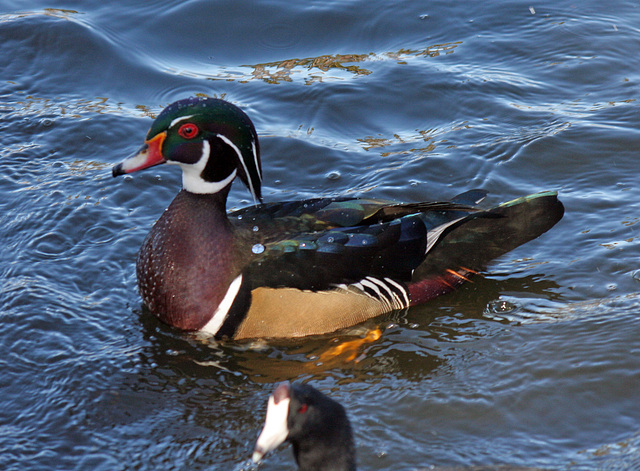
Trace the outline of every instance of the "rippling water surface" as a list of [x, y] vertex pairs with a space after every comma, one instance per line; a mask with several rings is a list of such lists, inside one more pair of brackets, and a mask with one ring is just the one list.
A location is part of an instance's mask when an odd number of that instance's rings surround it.
[[[501, 464], [556, 469], [640, 469], [640, 161], [640, 7], [636, 1], [475, 2], [359, 1], [262, 2], [208, 1], [41, 1], [0, 2], [0, 337], [0, 469], [17, 470], [294, 469], [290, 449], [278, 450], [257, 467], [248, 461], [274, 383], [286, 379], [308, 380], [346, 405], [354, 425], [360, 467], [369, 471]], [[139, 147], [153, 116], [170, 102], [195, 94], [223, 97], [246, 109], [262, 137], [266, 201], [341, 194], [364, 195], [410, 201], [449, 198], [472, 187], [488, 189], [492, 204], [541, 190], [558, 190], [567, 210], [564, 219], [549, 233], [498, 260], [475, 282], [421, 307], [381, 318], [339, 334], [293, 342], [217, 343], [165, 327], [143, 310], [135, 285], [135, 256], [145, 234], [180, 188], [177, 168], [160, 168], [114, 181], [109, 168]], [[358, 361], [319, 362], [317, 358], [338, 340], [351, 340], [377, 325], [384, 330], [382, 337], [358, 350]], [[232, 208], [250, 204], [248, 192], [238, 184], [229, 198]]]

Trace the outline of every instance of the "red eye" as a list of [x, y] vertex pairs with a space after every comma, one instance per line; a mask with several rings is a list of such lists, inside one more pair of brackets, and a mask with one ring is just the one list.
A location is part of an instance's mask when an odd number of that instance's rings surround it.
[[303, 414], [307, 411], [308, 405], [306, 404], [302, 404], [300, 407], [298, 412], [301, 414]]
[[198, 134], [199, 130], [197, 126], [195, 124], [191, 123], [186, 123], [182, 125], [181, 125], [178, 131], [178, 134], [182, 137], [186, 139], [190, 139], [195, 138]]

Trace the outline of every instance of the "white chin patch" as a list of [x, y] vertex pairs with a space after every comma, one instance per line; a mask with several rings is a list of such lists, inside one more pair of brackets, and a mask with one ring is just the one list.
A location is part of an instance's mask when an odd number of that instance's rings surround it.
[[229, 176], [222, 180], [217, 182], [206, 182], [201, 176], [210, 156], [210, 146], [209, 142], [205, 140], [202, 144], [202, 157], [194, 164], [190, 164], [178, 163], [182, 170], [182, 174], [183, 188], [191, 193], [204, 194], [213, 194], [220, 191], [229, 185], [235, 179], [237, 172], [236, 168]]
[[258, 438], [252, 458], [254, 462], [258, 462], [266, 453], [276, 448], [286, 440], [289, 432], [287, 425], [288, 414], [290, 398], [282, 398], [276, 405], [274, 395], [271, 395], [268, 402], [267, 413], [263, 429]]

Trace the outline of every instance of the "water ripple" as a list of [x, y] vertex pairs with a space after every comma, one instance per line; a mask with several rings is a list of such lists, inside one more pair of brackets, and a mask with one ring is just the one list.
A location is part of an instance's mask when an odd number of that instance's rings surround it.
[[[405, 470], [436, 466], [507, 464], [558, 469], [631, 468], [638, 463], [639, 284], [637, 150], [640, 140], [637, 86], [640, 12], [632, 2], [616, 1], [604, 11], [598, 2], [535, 4], [516, 2], [447, 3], [322, 1], [311, 4], [180, 1], [132, 2], [87, 0], [74, 10], [44, 9], [29, 1], [17, 8], [4, 1], [0, 14], [0, 168], [0, 291], [1, 347], [0, 468], [5, 469], [258, 469], [247, 463], [273, 382], [288, 379], [310, 382], [345, 403], [353, 420], [361, 468]], [[114, 180], [109, 168], [140, 147], [153, 117], [170, 102], [194, 94], [222, 97], [242, 106], [253, 118], [261, 138], [267, 201], [329, 195], [366, 195], [408, 201], [444, 199], [476, 186], [490, 191], [487, 205], [545, 189], [557, 189], [568, 211], [556, 228], [504, 257], [459, 290], [421, 307], [391, 314], [337, 334], [301, 341], [220, 342], [165, 327], [143, 308], [136, 290], [135, 258], [143, 238], [181, 186], [178, 169], [166, 166]], [[383, 335], [359, 349], [356, 361], [329, 360], [323, 355], [342, 341], [360, 340], [379, 327]], [[261, 470], [293, 467], [289, 449], [270, 455]], [[230, 193], [230, 206], [251, 204], [246, 190], [237, 184]]]

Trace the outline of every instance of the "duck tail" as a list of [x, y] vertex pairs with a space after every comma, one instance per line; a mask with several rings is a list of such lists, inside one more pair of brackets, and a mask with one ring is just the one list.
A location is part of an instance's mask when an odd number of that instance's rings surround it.
[[419, 304], [454, 289], [471, 278], [475, 274], [484, 270], [491, 261], [529, 241], [538, 237], [553, 227], [564, 215], [564, 205], [558, 200], [556, 192], [546, 191], [515, 199], [488, 210], [471, 213], [445, 229], [430, 249], [423, 263], [414, 271], [413, 278], [414, 282], [409, 285], [411, 305]]

